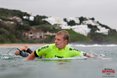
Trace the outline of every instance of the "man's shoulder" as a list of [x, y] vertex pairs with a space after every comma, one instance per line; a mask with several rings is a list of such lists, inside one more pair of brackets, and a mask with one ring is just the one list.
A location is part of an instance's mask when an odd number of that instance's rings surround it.
[[55, 46], [55, 44], [53, 43], [49, 44], [47, 45], [49, 46]]
[[45, 45], [39, 48], [50, 48], [56, 45], [54, 44], [49, 44]]
[[70, 50], [68, 51], [79, 51], [79, 50], [70, 45], [67, 45], [66, 48]]

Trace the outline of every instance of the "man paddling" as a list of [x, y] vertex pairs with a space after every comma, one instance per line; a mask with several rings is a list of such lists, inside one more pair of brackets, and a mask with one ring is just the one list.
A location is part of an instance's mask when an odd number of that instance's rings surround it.
[[[77, 50], [73, 48], [68, 45], [69, 41], [69, 33], [67, 31], [63, 30], [60, 31], [56, 33], [54, 43], [52, 44], [47, 45], [37, 49], [35, 51], [31, 51], [27, 46], [22, 47], [24, 48], [19, 49], [19, 51], [16, 51], [15, 55], [16, 54], [17, 55], [26, 56], [26, 60], [33, 60], [36, 58], [34, 57], [45, 58], [68, 58], [78, 56], [95, 57], [93, 56], [95, 55], [90, 54]], [[24, 51], [26, 52], [21, 52]], [[27, 53], [28, 51], [28, 55]]]

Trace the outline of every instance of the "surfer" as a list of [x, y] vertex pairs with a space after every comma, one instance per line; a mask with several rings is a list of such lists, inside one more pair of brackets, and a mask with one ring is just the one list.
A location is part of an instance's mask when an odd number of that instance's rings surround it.
[[15, 53], [16, 55], [20, 55], [24, 57], [26, 57], [27, 62], [29, 60], [33, 60], [36, 58], [34, 57], [45, 58], [68, 58], [78, 56], [95, 57], [93, 56], [95, 55], [91, 54], [77, 50], [73, 48], [68, 45], [69, 41], [69, 34], [66, 30], [62, 30], [56, 33], [54, 43], [52, 44], [47, 45], [37, 49], [35, 51], [31, 51], [27, 46], [22, 47], [22, 48], [17, 50]]

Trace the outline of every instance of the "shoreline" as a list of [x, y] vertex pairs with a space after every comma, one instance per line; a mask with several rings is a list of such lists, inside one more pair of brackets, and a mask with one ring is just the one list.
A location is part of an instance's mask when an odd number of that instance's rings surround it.
[[[26, 46], [30, 47], [34, 46], [32, 47], [40, 47], [48, 44], [50, 43], [7, 43], [3, 44], [0, 44], [0, 48], [18, 48], [26, 45]], [[79, 46], [85, 46], [83, 45], [90, 46], [90, 45], [97, 46], [102, 46], [100, 45], [105, 46], [117, 46], [117, 44], [79, 44]]]
[[33, 42], [33, 44], [27, 43], [12, 43], [14, 44], [10, 43], [12, 44], [0, 44], [0, 48], [13, 48], [18, 47], [16, 48], [21, 47], [23, 46], [26, 45], [29, 47], [34, 46], [42, 46], [48, 44], [46, 43], [38, 43], [34, 44]]

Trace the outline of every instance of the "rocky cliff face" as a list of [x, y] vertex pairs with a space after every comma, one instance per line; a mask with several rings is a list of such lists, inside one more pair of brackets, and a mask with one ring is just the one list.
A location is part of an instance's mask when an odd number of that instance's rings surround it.
[[88, 35], [88, 33], [92, 32], [97, 33], [101, 33], [107, 35], [109, 34], [109, 31], [114, 31], [112, 30], [117, 31], [113, 29], [106, 25], [102, 24], [98, 21], [95, 20], [95, 18], [79, 17], [71, 17], [67, 18], [53, 17], [49, 17], [45, 19], [43, 19], [47, 21], [52, 25], [57, 24], [63, 29], [72, 29], [76, 32], [77, 32], [86, 36]]

